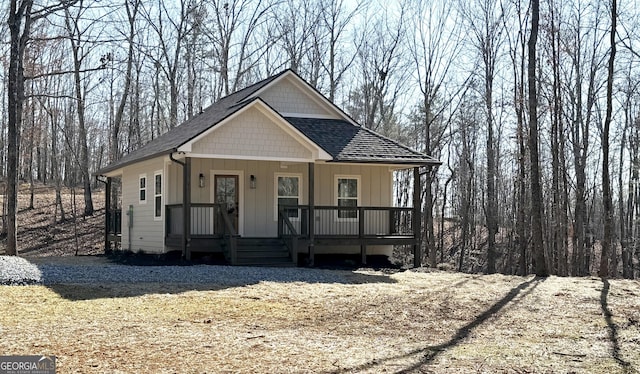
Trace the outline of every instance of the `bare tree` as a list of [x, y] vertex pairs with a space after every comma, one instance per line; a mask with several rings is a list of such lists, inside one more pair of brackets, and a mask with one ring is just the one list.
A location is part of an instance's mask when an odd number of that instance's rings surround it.
[[493, 274], [496, 270], [496, 261], [497, 257], [495, 237], [498, 231], [498, 218], [496, 185], [497, 163], [494, 115], [494, 83], [499, 52], [503, 40], [504, 16], [502, 9], [492, 0], [479, 0], [476, 7], [463, 8], [464, 13], [472, 35], [472, 43], [481, 56], [484, 85], [483, 90], [486, 115], [486, 127], [487, 131], [486, 146], [487, 163], [485, 215], [488, 233], [487, 272]]
[[461, 238], [460, 239], [460, 252], [457, 261], [457, 268], [459, 272], [465, 270], [465, 258], [471, 253], [474, 246], [473, 241], [476, 231], [476, 202], [477, 198], [476, 187], [476, 174], [479, 123], [481, 117], [482, 105], [479, 99], [469, 94], [463, 97], [461, 107], [456, 116], [457, 131], [455, 132], [457, 140], [457, 156], [459, 161], [457, 177], [458, 183], [458, 195]]
[[112, 163], [120, 158], [119, 139], [127, 102], [130, 94], [133, 77], [134, 51], [136, 47], [134, 38], [136, 34], [136, 20], [140, 4], [140, 0], [124, 0], [124, 6], [126, 11], [128, 24], [129, 28], [126, 37], [128, 45], [125, 71], [122, 92], [115, 114], [111, 130], [109, 159]]
[[266, 48], [272, 41], [268, 39], [263, 41], [261, 46], [254, 44], [256, 35], [267, 18], [270, 10], [273, 5], [270, 0], [233, 0], [224, 2], [215, 1], [210, 4], [212, 8], [211, 16], [212, 18], [210, 27], [205, 31], [213, 50], [213, 65], [218, 74], [218, 86], [215, 97], [225, 96], [237, 90], [247, 83], [245, 81], [249, 76], [250, 71], [255, 68]]
[[[169, 85], [169, 120], [168, 125], [169, 129], [175, 127], [178, 123], [179, 79], [179, 74], [181, 67], [182, 50], [189, 31], [187, 19], [189, 14], [194, 8], [194, 0], [180, 0], [178, 3], [179, 7], [176, 11], [167, 7], [167, 3], [163, 1], [159, 0], [155, 7], [142, 7], [143, 14], [151, 28], [155, 31], [158, 43], [157, 52], [154, 53], [152, 46], [146, 53], [154, 60], [155, 66], [165, 77]], [[158, 88], [155, 95], [160, 96], [160, 91]], [[157, 14], [153, 14], [154, 10]]]
[[[71, 6], [65, 9], [65, 25], [68, 39], [71, 45], [73, 64], [73, 75], [75, 91], [75, 101], [77, 110], [78, 122], [78, 130], [80, 153], [78, 161], [84, 189], [84, 200], [85, 204], [84, 215], [89, 216], [93, 214], [94, 210], [91, 191], [91, 178], [89, 170], [89, 151], [87, 135], [87, 128], [85, 114], [86, 105], [85, 101], [86, 95], [86, 89], [83, 83], [82, 75], [85, 70], [83, 65], [85, 60], [89, 55], [91, 48], [89, 48], [90, 38], [89, 33], [95, 20], [85, 27], [82, 24], [88, 9], [83, 0], [79, 0], [74, 10]], [[98, 66], [99, 70], [105, 66]], [[72, 14], [72, 9], [76, 12]]]
[[539, 276], [547, 276], [548, 272], [545, 259], [542, 227], [543, 205], [543, 199], [539, 167], [538, 136], [537, 100], [536, 85], [536, 46], [538, 34], [539, 22], [539, 0], [532, 0], [531, 4], [532, 8], [532, 15], [530, 36], [528, 44], [528, 80], [529, 122], [529, 144], [531, 176], [531, 191], [532, 225], [533, 251], [535, 262], [535, 273]]
[[[583, 4], [579, 3], [572, 15], [573, 20], [561, 41], [563, 50], [567, 52], [571, 66], [570, 70], [565, 75], [567, 102], [570, 106], [564, 111], [568, 117], [570, 135], [569, 140], [572, 147], [575, 183], [574, 212], [572, 243], [572, 275], [582, 276], [589, 273], [588, 238], [589, 224], [587, 174], [588, 168], [588, 158], [591, 147], [591, 129], [594, 125], [593, 115], [596, 103], [597, 93], [600, 89], [600, 85], [598, 73], [602, 66], [603, 58], [600, 54], [601, 36], [598, 30], [600, 17], [598, 9], [583, 9]], [[586, 27], [584, 18], [591, 13], [592, 28]], [[584, 91], [586, 83], [586, 96]]]
[[[517, 160], [517, 176], [515, 182], [514, 210], [516, 211], [515, 225], [516, 237], [515, 241], [518, 248], [518, 274], [523, 275], [528, 274], [529, 265], [527, 259], [527, 251], [529, 239], [529, 227], [530, 219], [528, 214], [527, 177], [527, 138], [525, 128], [525, 83], [527, 42], [525, 33], [529, 14], [522, 1], [517, 1], [513, 3], [517, 26], [515, 35], [509, 32], [505, 33], [509, 46], [509, 56], [512, 64], [513, 84], [513, 104], [516, 120]], [[505, 27], [509, 28], [508, 22], [505, 16]]]
[[[451, 116], [455, 110], [447, 111], [467, 86], [466, 82], [460, 83], [456, 89], [447, 92], [447, 86], [455, 85], [450, 80], [456, 59], [462, 47], [460, 35], [460, 24], [455, 18], [453, 3], [447, 2], [434, 3], [429, 1], [418, 0], [411, 4], [414, 16], [410, 20], [410, 29], [415, 30], [409, 40], [409, 49], [415, 67], [416, 81], [421, 93], [419, 107], [421, 115], [421, 130], [424, 141], [419, 146], [427, 154], [438, 156], [444, 146], [443, 139], [446, 128], [445, 124], [452, 121], [444, 118], [445, 114]], [[433, 217], [434, 196], [432, 185], [436, 177], [437, 168], [431, 168], [425, 174], [424, 220], [426, 235], [426, 245], [429, 257], [429, 265], [435, 267], [437, 263], [437, 256], [434, 236]]]
[[555, 273], [561, 275], [567, 275], [568, 271], [568, 184], [566, 168], [566, 139], [564, 127], [562, 93], [561, 86], [562, 82], [561, 73], [561, 45], [560, 41], [561, 17], [561, 7], [556, 0], [550, 0], [549, 5], [549, 12], [546, 30], [548, 49], [547, 54], [551, 54], [547, 58], [551, 63], [551, 93], [548, 97], [549, 112], [551, 121], [551, 134], [552, 180], [551, 184], [552, 202], [549, 210], [551, 223], [548, 230], [550, 234], [547, 259], [549, 267]]
[[310, 56], [310, 52], [314, 47], [314, 40], [313, 35], [317, 33], [316, 29], [319, 27], [320, 15], [321, 10], [316, 1], [312, 0], [303, 0], [299, 1], [291, 0], [287, 0], [274, 9], [277, 34], [277, 42], [283, 50], [286, 57], [286, 65], [304, 78], [308, 79], [312, 72], [305, 71], [310, 68], [311, 62], [305, 60]]
[[[627, 75], [625, 84], [623, 88], [624, 98], [623, 102], [624, 122], [619, 153], [618, 180], [618, 203], [620, 234], [620, 242], [622, 249], [622, 277], [632, 280], [633, 275], [634, 213], [638, 209], [635, 190], [637, 183], [640, 166], [638, 156], [637, 115], [637, 103], [633, 103], [637, 99], [639, 82], [632, 78], [632, 62], [627, 65]], [[625, 176], [625, 152], [629, 153], [630, 172]], [[627, 191], [625, 195], [625, 178], [628, 178]]]
[[341, 48], [341, 41], [350, 22], [361, 12], [366, 9], [368, 5], [367, 1], [360, 1], [350, 10], [347, 9], [346, 4], [344, 0], [321, 0], [321, 17], [325, 32], [327, 34], [326, 47], [326, 58], [321, 59], [322, 68], [326, 74], [329, 81], [328, 94], [329, 99], [333, 102], [339, 85], [345, 74], [352, 65], [357, 54]]
[[10, 0], [8, 17], [7, 21], [10, 35], [10, 48], [8, 78], [8, 92], [7, 155], [7, 243], [6, 251], [7, 255], [17, 255], [17, 233], [16, 229], [17, 211], [17, 178], [20, 132], [24, 99], [25, 76], [23, 62], [33, 23], [73, 4], [77, 0], [62, 0], [54, 5], [44, 6], [34, 5], [34, 0]]
[[359, 36], [358, 63], [358, 78], [357, 87], [351, 89], [347, 111], [364, 126], [373, 130], [383, 132], [385, 125], [393, 121], [395, 105], [400, 97], [399, 93], [403, 88], [402, 82], [407, 76], [402, 48], [405, 36], [405, 28], [404, 9], [401, 9], [401, 14], [397, 20], [392, 19], [386, 13], [379, 16], [375, 21], [371, 20]]
[[608, 67], [607, 84], [606, 105], [607, 105], [603, 131], [601, 137], [603, 156], [602, 162], [603, 166], [602, 175], [603, 202], [604, 208], [604, 236], [602, 242], [602, 248], [599, 272], [599, 276], [604, 278], [608, 277], [610, 272], [609, 267], [610, 256], [612, 255], [611, 247], [613, 240], [613, 206], [611, 192], [609, 169], [609, 135], [613, 109], [612, 105], [615, 53], [616, 55], [616, 35], [617, 13], [617, 0], [611, 0], [611, 15], [610, 48]]

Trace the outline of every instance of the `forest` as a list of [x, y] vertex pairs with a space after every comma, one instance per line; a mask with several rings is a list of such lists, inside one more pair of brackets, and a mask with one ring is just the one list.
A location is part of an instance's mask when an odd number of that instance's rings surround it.
[[[7, 254], [16, 254], [17, 186], [53, 186], [62, 210], [61, 190], [72, 187], [84, 192], [84, 215], [94, 215], [92, 191], [104, 186], [95, 179], [94, 172], [194, 116], [218, 99], [284, 69], [292, 69], [361, 125], [442, 160], [442, 165], [422, 170], [424, 265], [467, 272], [639, 278], [640, 265], [640, 9], [630, 0], [585, 1], [577, 0], [358, 0], [9, 0], [0, 10], [2, 101], [0, 105], [0, 178], [4, 194], [1, 227]], [[413, 175], [409, 169], [394, 176], [394, 197], [396, 205], [411, 206]]]

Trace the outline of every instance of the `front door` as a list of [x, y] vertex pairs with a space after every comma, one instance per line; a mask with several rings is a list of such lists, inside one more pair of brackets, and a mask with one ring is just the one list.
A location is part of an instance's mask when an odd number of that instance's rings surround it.
[[232, 220], [236, 233], [239, 233], [238, 221], [239, 223], [239, 180], [238, 175], [214, 175], [214, 193], [215, 203], [222, 205]]

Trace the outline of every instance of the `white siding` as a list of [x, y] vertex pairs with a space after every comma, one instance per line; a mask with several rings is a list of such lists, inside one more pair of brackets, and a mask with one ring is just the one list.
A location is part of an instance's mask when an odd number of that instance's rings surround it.
[[359, 176], [361, 183], [360, 190], [362, 195], [359, 200], [360, 206], [392, 206], [392, 199], [391, 182], [392, 174], [387, 167], [380, 166], [358, 165], [317, 164], [315, 168], [315, 177], [316, 205], [336, 205], [337, 201], [335, 194], [335, 175], [352, 176]]
[[[122, 225], [122, 247], [136, 252], [141, 251], [148, 253], [164, 253], [164, 220], [154, 220], [153, 185], [153, 180], [154, 172], [163, 169], [164, 163], [163, 158], [157, 158], [128, 166], [123, 169], [122, 181], [122, 208], [123, 212]], [[141, 174], [146, 174], [147, 178], [147, 204], [139, 204], [139, 178]], [[131, 205], [133, 208], [133, 221], [130, 228], [130, 217], [127, 213]]]
[[283, 80], [277, 85], [270, 88], [259, 96], [279, 113], [292, 113], [312, 115], [329, 115], [333, 114], [321, 105], [312, 99], [302, 90], [287, 80]]
[[[211, 172], [215, 170], [221, 174], [227, 171], [242, 172], [244, 180], [239, 184], [243, 186], [241, 199], [243, 204], [240, 208], [243, 221], [243, 236], [252, 237], [277, 237], [277, 222], [274, 218], [275, 195], [274, 184], [275, 173], [299, 173], [306, 179], [307, 163], [290, 164], [286, 169], [281, 168], [280, 162], [245, 160], [215, 159], [192, 159], [192, 180], [196, 181], [200, 173], [204, 173], [206, 180], [204, 188], [198, 187], [197, 183], [192, 183], [192, 202], [199, 203], [208, 203], [213, 201], [213, 182]], [[307, 190], [306, 183], [302, 183], [303, 187], [301, 203], [306, 203]], [[250, 189], [249, 179], [252, 174], [256, 179], [256, 189]], [[177, 188], [179, 197], [182, 193], [182, 187], [179, 182]]]
[[224, 124], [207, 136], [194, 143], [192, 150], [194, 154], [203, 154], [273, 158], [296, 159], [311, 159], [311, 151], [304, 147], [292, 136], [287, 133], [264, 114], [255, 108], [251, 108], [229, 122]]

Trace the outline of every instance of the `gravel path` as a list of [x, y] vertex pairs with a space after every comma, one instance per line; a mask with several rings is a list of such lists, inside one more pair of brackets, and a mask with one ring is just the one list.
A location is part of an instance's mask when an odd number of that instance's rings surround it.
[[95, 263], [68, 264], [52, 263], [36, 263], [20, 257], [10, 256], [0, 256], [0, 285], [63, 284], [94, 284], [117, 283], [160, 283], [240, 285], [255, 283], [263, 281], [286, 282], [331, 283], [354, 283], [354, 273], [346, 271], [342, 271], [299, 268], [236, 267], [209, 265], [179, 266], [133, 266], [113, 264]]

